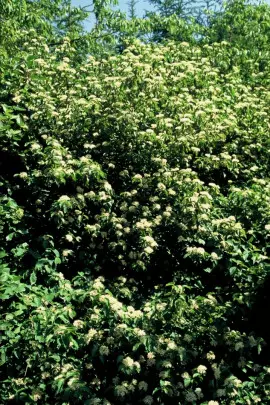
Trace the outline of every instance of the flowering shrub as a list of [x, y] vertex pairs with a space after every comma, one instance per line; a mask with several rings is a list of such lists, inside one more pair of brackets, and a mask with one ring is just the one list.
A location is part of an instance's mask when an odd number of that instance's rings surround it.
[[19, 159], [20, 165], [1, 171], [0, 254], [3, 331], [1, 352], [2, 376], [1, 398], [3, 403], [78, 404], [189, 404], [214, 405], [268, 403], [270, 399], [269, 335], [263, 311], [268, 302], [264, 294], [269, 282], [270, 193], [269, 170], [269, 51], [263, 46], [260, 54], [229, 41], [211, 42], [211, 36], [195, 43], [168, 41], [161, 45], [133, 40], [121, 54], [100, 59], [90, 55], [85, 63], [76, 64], [76, 50], [68, 37], [52, 51], [46, 45], [46, 40], [32, 31], [27, 43], [22, 43], [26, 33], [21, 31], [22, 45], [14, 59], [3, 60], [1, 80], [1, 147], [7, 160]]

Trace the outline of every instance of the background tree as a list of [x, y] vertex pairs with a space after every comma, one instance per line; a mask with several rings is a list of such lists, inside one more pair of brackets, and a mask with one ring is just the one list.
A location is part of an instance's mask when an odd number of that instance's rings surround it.
[[[201, 1], [179, 0], [149, 0], [150, 4], [154, 5], [156, 11], [152, 12], [147, 12], [146, 15], [150, 18], [155, 18], [156, 14], [160, 15], [161, 17], [166, 18], [173, 16], [178, 18], [179, 22], [184, 19], [185, 23], [183, 25], [195, 23], [200, 25], [203, 27], [208, 24], [209, 17], [208, 14], [212, 14], [221, 9], [221, 0], [205, 1]], [[177, 40], [184, 40], [183, 36], [179, 29], [177, 37], [174, 30], [163, 28], [161, 23], [161, 27], [156, 29], [153, 33], [153, 37], [152, 37], [154, 41], [161, 41], [165, 39], [173, 38]]]
[[174, 14], [180, 18], [185, 18], [193, 16], [194, 17], [201, 21], [201, 15], [205, 13], [205, 10], [211, 11], [209, 10], [215, 11], [217, 8], [220, 9], [222, 2], [219, 0], [194, 1], [186, 0], [149, 0], [150, 4], [154, 6], [159, 14], [164, 17], [168, 17]]
[[21, 49], [22, 45], [27, 39], [28, 31], [31, 30], [40, 36], [46, 38], [48, 47], [53, 47], [61, 43], [64, 37], [68, 36], [71, 41], [77, 42], [77, 50], [82, 49], [78, 52], [76, 57], [78, 61], [87, 54], [88, 40], [83, 28], [83, 22], [88, 15], [88, 13], [85, 9], [72, 7], [70, 0], [58, 0], [54, 1], [44, 0], [39, 1], [35, 0], [22, 0], [6, 1], [0, 0], [1, 23], [0, 32], [0, 52], [8, 57], [13, 57], [15, 53]]
[[132, 19], [136, 17], [136, 6], [138, 2], [137, 0], [131, 0], [127, 3], [128, 5], [128, 17]]

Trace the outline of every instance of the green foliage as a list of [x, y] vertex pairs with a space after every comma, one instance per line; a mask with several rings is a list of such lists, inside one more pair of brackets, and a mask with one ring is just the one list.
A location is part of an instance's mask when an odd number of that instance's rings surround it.
[[208, 34], [213, 42], [224, 40], [234, 44], [238, 48], [242, 47], [247, 48], [252, 52], [259, 52], [263, 50], [267, 51], [269, 43], [269, 38], [268, 34], [269, 30], [269, 6], [264, 3], [260, 3], [255, 7], [247, 1], [243, 0], [237, 0], [233, 1], [230, 1], [223, 12], [218, 13], [211, 19], [210, 17], [210, 26], [208, 30]]
[[136, 18], [136, 4], [139, 2], [136, 0], [131, 0], [126, 4], [128, 4], [129, 18]]
[[216, 10], [217, 8], [221, 8], [221, 2], [217, 0], [211, 1], [195, 1], [173, 0], [149, 0], [150, 4], [154, 5], [160, 15], [164, 17], [168, 17], [174, 14], [181, 18], [186, 18], [190, 16], [195, 17], [199, 19], [205, 11]]
[[[266, 310], [269, 306], [269, 240], [270, 236], [269, 121], [269, 32], [258, 23], [270, 24], [269, 6], [248, 6], [231, 3], [204, 29], [176, 17], [126, 20], [121, 15], [108, 26], [109, 6], [102, 2], [102, 18], [87, 39], [75, 30], [70, 34], [38, 32], [37, 27], [19, 29], [20, 20], [12, 14], [15, 28], [10, 40], [19, 44], [11, 58], [1, 58], [0, 135], [0, 243], [1, 344], [1, 403], [21, 404], [173, 404], [224, 405], [270, 403], [269, 333]], [[159, 21], [171, 31], [171, 39], [161, 44], [135, 39], [139, 31], [150, 34]], [[114, 42], [103, 51], [100, 46], [113, 23], [117, 34], [110, 32]], [[1, 37], [3, 54], [10, 53], [7, 40]], [[122, 41], [126, 46], [118, 55], [114, 47]], [[248, 42], [242, 34], [249, 31], [252, 23], [253, 34]], [[1, 6], [7, 15], [14, 11], [3, 2]], [[93, 52], [84, 56], [82, 42]], [[230, 27], [234, 27], [234, 36], [227, 36]], [[174, 40], [180, 33], [185, 38], [181, 41]], [[56, 43], [48, 45], [48, 38], [54, 38]], [[98, 43], [94, 44], [95, 34], [100, 35]], [[52, 13], [51, 28], [57, 14]]]

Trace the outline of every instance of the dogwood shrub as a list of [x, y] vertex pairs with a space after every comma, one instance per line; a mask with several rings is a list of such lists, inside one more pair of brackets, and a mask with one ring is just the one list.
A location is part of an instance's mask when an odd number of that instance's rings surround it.
[[263, 295], [268, 284], [270, 223], [269, 140], [269, 62], [269, 52], [264, 48], [256, 58], [247, 47], [237, 47], [237, 43], [204, 41], [194, 44], [172, 41], [161, 44], [146, 44], [134, 39], [122, 54], [101, 58], [90, 57], [78, 66], [74, 58], [76, 51], [68, 37], [52, 51], [46, 45], [46, 40], [32, 31], [15, 58], [3, 62], [1, 79], [1, 142], [4, 165], [1, 172], [0, 223], [1, 229], [2, 361], [2, 377], [1, 399], [3, 403], [78, 404], [191, 404], [214, 405], [268, 403], [270, 396], [269, 334], [264, 313], [267, 302]]

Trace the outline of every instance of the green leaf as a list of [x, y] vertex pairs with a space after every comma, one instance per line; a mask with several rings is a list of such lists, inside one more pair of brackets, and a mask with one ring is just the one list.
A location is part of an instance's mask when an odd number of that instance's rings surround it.
[[124, 356], [123, 355], [119, 355], [117, 358], [116, 363], [117, 361], [117, 364], [121, 363], [124, 358]]
[[208, 267], [209, 268], [205, 268], [204, 271], [204, 272], [209, 273], [210, 273], [214, 270], [212, 269]]
[[36, 273], [34, 272], [32, 272], [30, 277], [30, 281], [31, 285], [32, 285], [36, 284], [37, 280]]
[[54, 261], [56, 265], [61, 264], [61, 259], [58, 257], [56, 257]]
[[12, 250], [13, 253], [15, 257], [20, 257], [24, 255], [28, 250], [28, 245], [29, 244], [25, 243], [21, 245]]
[[7, 256], [7, 253], [3, 250], [1, 250], [0, 253], [0, 259]]
[[192, 383], [192, 379], [189, 378], [185, 378], [184, 381], [184, 386], [187, 387]]
[[6, 363], [7, 359], [6, 358], [6, 353], [4, 349], [1, 349], [1, 352], [0, 365], [1, 366]]

